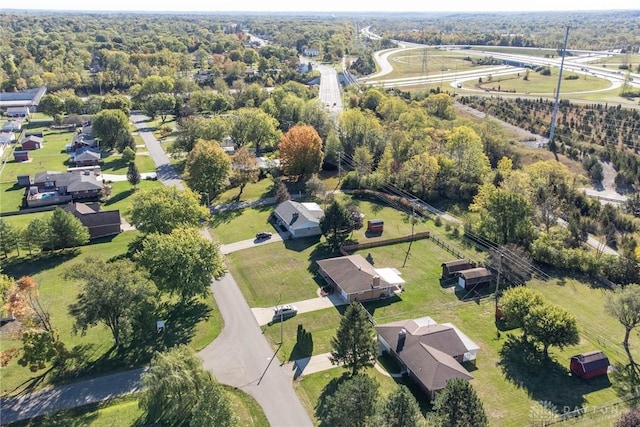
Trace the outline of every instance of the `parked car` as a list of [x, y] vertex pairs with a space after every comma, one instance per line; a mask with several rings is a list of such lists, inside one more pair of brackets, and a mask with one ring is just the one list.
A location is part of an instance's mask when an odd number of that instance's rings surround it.
[[292, 317], [296, 315], [297, 313], [297, 309], [295, 306], [291, 305], [279, 305], [281, 306], [276, 306], [274, 310], [274, 314], [273, 318], [276, 319], [280, 319]]
[[267, 232], [260, 232], [256, 234], [256, 239], [260, 240], [263, 239], [267, 239], [271, 238], [272, 234], [273, 233]]

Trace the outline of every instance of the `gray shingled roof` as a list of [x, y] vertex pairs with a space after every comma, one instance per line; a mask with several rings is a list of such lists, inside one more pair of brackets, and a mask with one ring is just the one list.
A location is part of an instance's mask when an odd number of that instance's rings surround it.
[[[373, 276], [379, 276], [374, 268], [366, 259], [359, 255], [348, 256], [326, 259], [317, 261], [318, 266], [347, 294], [351, 294], [371, 289]], [[383, 288], [392, 286], [381, 278], [379, 286]]]

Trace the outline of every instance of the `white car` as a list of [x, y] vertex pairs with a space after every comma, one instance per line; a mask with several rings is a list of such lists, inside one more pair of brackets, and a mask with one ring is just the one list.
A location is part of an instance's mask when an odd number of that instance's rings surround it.
[[276, 306], [274, 310], [274, 314], [273, 318], [276, 319], [286, 318], [295, 316], [297, 313], [297, 309], [295, 306], [291, 305], [279, 305], [281, 306]]

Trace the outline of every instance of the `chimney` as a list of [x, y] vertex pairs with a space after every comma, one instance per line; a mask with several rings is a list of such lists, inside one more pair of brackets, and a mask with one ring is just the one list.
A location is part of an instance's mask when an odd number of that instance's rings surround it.
[[400, 353], [402, 350], [404, 346], [406, 338], [406, 334], [407, 332], [404, 328], [399, 331], [398, 336], [398, 340], [396, 348], [396, 353]]
[[372, 288], [379, 288], [380, 286], [380, 276], [376, 275], [372, 277]]

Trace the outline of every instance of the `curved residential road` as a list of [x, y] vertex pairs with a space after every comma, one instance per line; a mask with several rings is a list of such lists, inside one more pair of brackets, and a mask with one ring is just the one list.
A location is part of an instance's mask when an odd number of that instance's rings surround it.
[[[199, 353], [205, 368], [211, 371], [220, 382], [239, 388], [253, 396], [264, 411], [270, 425], [274, 427], [312, 427], [313, 423], [294, 391], [292, 383], [294, 373], [289, 366], [280, 363], [257, 323], [254, 316], [231, 274], [227, 273], [222, 279], [212, 281], [211, 288], [224, 321], [224, 328], [219, 337]], [[0, 400], [0, 424], [5, 424], [65, 409], [73, 408], [127, 394], [140, 390], [140, 378], [145, 369], [137, 369], [54, 387], [37, 392], [24, 394], [13, 398]], [[179, 176], [172, 167], [160, 144], [145, 124], [146, 116], [135, 114], [131, 117], [157, 166], [158, 177], [163, 184], [184, 188]], [[211, 240], [207, 229], [202, 233]]]
[[[228, 272], [222, 279], [212, 281], [211, 287], [217, 304], [224, 320], [224, 327], [220, 336], [199, 353], [205, 368], [211, 371], [219, 382], [239, 388], [253, 396], [261, 406], [271, 426], [278, 427], [299, 427], [314, 426], [311, 420], [292, 387], [293, 373], [287, 365], [281, 365], [264, 335], [232, 275]], [[131, 116], [157, 166], [159, 179], [166, 185], [176, 185], [183, 189], [182, 183], [157, 139], [144, 123], [147, 117], [140, 115]], [[202, 233], [211, 240], [207, 230]]]

